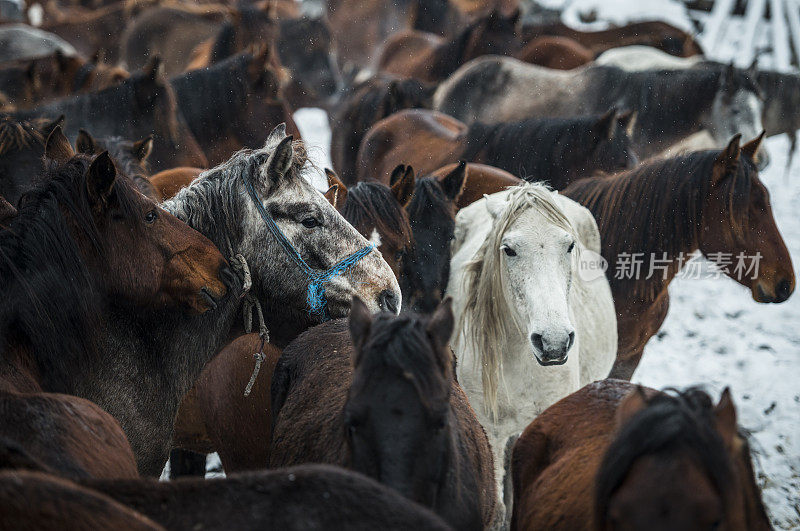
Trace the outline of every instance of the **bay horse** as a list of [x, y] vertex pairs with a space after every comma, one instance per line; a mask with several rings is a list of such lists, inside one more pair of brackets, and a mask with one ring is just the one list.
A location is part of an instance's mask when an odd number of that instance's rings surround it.
[[567, 70], [573, 69], [593, 61], [594, 56], [590, 50], [571, 38], [556, 36], [543, 36], [531, 40], [526, 44], [515, 54], [516, 58], [527, 63], [533, 64], [552, 69]]
[[613, 108], [630, 110], [636, 113], [636, 123], [632, 137], [632, 148], [642, 159], [658, 154], [689, 136], [703, 130], [709, 131], [717, 148], [723, 148], [734, 134], [741, 133], [748, 138], [756, 137], [762, 129], [761, 118], [763, 105], [754, 78], [745, 72], [732, 67], [708, 69], [686, 69], [674, 71], [646, 71], [630, 72], [607, 66], [588, 66], [568, 71], [553, 70], [527, 64], [509, 57], [486, 57], [476, 59], [465, 65], [439, 86], [434, 96], [434, 109], [468, 123], [478, 121], [494, 123], [523, 119], [529, 117], [565, 117], [604, 113]]
[[578, 178], [588, 176], [596, 171], [611, 172], [632, 167], [637, 163], [629, 132], [634, 120], [631, 112], [617, 113], [614, 108], [602, 115], [560, 118], [530, 119], [518, 122], [487, 124], [476, 122], [469, 126], [439, 112], [422, 109], [411, 109], [398, 112], [375, 124], [365, 136], [360, 147], [357, 165], [359, 180], [376, 180], [385, 183], [396, 164], [411, 164], [417, 171], [429, 173], [447, 164], [460, 160], [483, 163], [503, 169], [530, 181], [547, 180], [555, 189], [561, 189]]
[[[311, 279], [272, 233], [253, 200], [245, 181], [251, 184], [266, 211], [294, 249], [313, 271], [321, 275], [343, 259], [369, 247], [369, 242], [344, 220], [323, 195], [314, 188], [305, 175], [306, 154], [304, 144], [286, 135], [285, 125], [281, 124], [271, 132], [263, 147], [254, 150], [246, 149], [237, 152], [227, 162], [203, 173], [162, 206], [211, 239], [226, 256], [242, 255], [250, 270], [253, 285], [249, 293], [261, 304], [271, 343], [281, 348], [304, 330], [325, 320], [325, 313], [311, 311], [308, 290]], [[346, 317], [353, 295], [359, 295], [375, 311], [398, 311], [401, 298], [397, 281], [380, 253], [369, 252], [339, 275], [333, 276], [324, 284], [327, 318]]]
[[[687, 256], [698, 250], [708, 259], [721, 265], [723, 272], [749, 289], [755, 302], [778, 303], [788, 300], [795, 287], [795, 277], [790, 256], [771, 211], [768, 191], [759, 178], [755, 157], [764, 133], [758, 138], [739, 147], [740, 135], [736, 135], [725, 149], [691, 153], [671, 158], [649, 160], [632, 170], [613, 175], [589, 178], [576, 182], [562, 192], [591, 210], [600, 229], [603, 256], [608, 262], [610, 283], [617, 311], [619, 347], [611, 377], [629, 380], [640, 360], [646, 343], [659, 329], [666, 317], [669, 305], [668, 285], [685, 264]], [[638, 252], [641, 259], [649, 261], [655, 257], [664, 267], [651, 274], [619, 273], [626, 259], [633, 261]], [[725, 254], [736, 257], [740, 254], [744, 257], [760, 256], [754, 274], [736, 272], [736, 264], [725, 265]], [[652, 264], [645, 262], [645, 270]]]
[[0, 513], [0, 527], [7, 529], [34, 529], [45, 530], [72, 529], [78, 531], [92, 531], [98, 529], [124, 529], [134, 531], [156, 531], [165, 529], [153, 521], [99, 492], [81, 486], [68, 480], [40, 472], [18, 470], [14, 471], [0, 471], [0, 504], [4, 508]]
[[120, 84], [105, 90], [76, 95], [56, 100], [29, 110], [14, 112], [15, 117], [25, 119], [66, 115], [65, 132], [69, 138], [75, 138], [80, 128], [88, 130], [98, 137], [121, 136], [128, 139], [140, 139], [152, 134], [154, 141], [149, 163], [155, 171], [177, 166], [207, 166], [207, 161], [196, 141], [185, 124], [178, 108], [173, 90], [163, 77], [160, 66], [160, 59], [154, 58], [143, 71], [135, 74]]
[[415, 79], [407, 78], [399, 78], [386, 74], [379, 73], [349, 89], [329, 114], [331, 134], [331, 162], [344, 183], [351, 185], [356, 182], [356, 164], [359, 147], [365, 134], [377, 122], [403, 109], [416, 108], [430, 108], [435, 85], [423, 83]]
[[364, 303], [354, 298], [349, 321], [339, 320], [323, 324], [304, 333], [285, 349], [278, 361], [272, 380], [272, 442], [270, 452], [270, 468], [309, 463], [337, 464], [365, 474], [396, 490], [407, 498], [430, 508], [455, 529], [483, 529], [493, 522], [495, 499], [491, 452], [486, 436], [455, 377], [455, 360], [448, 345], [454, 324], [450, 300], [445, 300], [430, 317], [407, 314], [395, 316], [384, 313], [373, 317]]
[[556, 22], [548, 24], [523, 25], [522, 30], [523, 39], [527, 42], [542, 36], [559, 36], [569, 38], [579, 43], [590, 50], [595, 56], [611, 48], [635, 45], [643, 45], [653, 47], [675, 56], [684, 57], [703, 55], [703, 51], [698, 42], [692, 35], [663, 21], [642, 21], [632, 23], [622, 26], [599, 31], [585, 32], [573, 29], [560, 22]]
[[298, 133], [292, 117], [292, 112], [284, 98], [282, 91], [288, 76], [279, 63], [273, 46], [267, 44], [251, 51], [238, 54], [208, 68], [184, 73], [171, 80], [180, 111], [194, 137], [212, 165], [218, 165], [227, 160], [233, 152], [243, 148], [257, 148], [263, 145], [272, 127], [286, 122], [292, 135]]
[[157, 172], [149, 177], [149, 181], [163, 200], [167, 200], [173, 197], [183, 188], [187, 186], [205, 170], [192, 167], [179, 167]]
[[[495, 477], [501, 502], [511, 500], [507, 487], [509, 443], [538, 413], [588, 382], [606, 377], [614, 362], [617, 344], [615, 311], [609, 284], [603, 275], [590, 279], [579, 273], [581, 256], [589, 243], [599, 240], [598, 230], [589, 211], [540, 184], [526, 183], [509, 190], [493, 194], [460, 210], [457, 216], [447, 292], [453, 299], [458, 326], [454, 346], [458, 362], [458, 378], [489, 438], [494, 456]], [[589, 226], [590, 234], [582, 238], [576, 229]]]
[[514, 446], [512, 464], [514, 491], [514, 512], [511, 528], [516, 531], [539, 529], [567, 530], [578, 529], [676, 529], [699, 530], [711, 528], [749, 530], [772, 530], [755, 478], [747, 438], [737, 426], [736, 409], [727, 387], [715, 406], [707, 393], [697, 388], [663, 392], [636, 386], [625, 381], [609, 379], [589, 384], [550, 407], [526, 428]]
[[0, 63], [0, 91], [9, 98], [17, 109], [29, 108], [46, 101], [74, 93], [107, 88], [127, 79], [130, 75], [124, 69], [107, 65], [96, 60], [86, 60], [78, 56], [67, 56], [57, 49], [54, 53], [38, 58]]
[[315, 464], [310, 464], [283, 469], [236, 474], [223, 478], [206, 480], [190, 478], [167, 482], [148, 479], [108, 481], [92, 480], [82, 481], [82, 486], [93, 489], [142, 514], [168, 529], [178, 531], [202, 528], [213, 531], [272, 528], [297, 531], [335, 529], [373, 530], [378, 528], [398, 531], [412, 529], [443, 531], [452, 529], [433, 512], [405, 498], [393, 490], [366, 476], [337, 467]]
[[493, 10], [490, 14], [475, 21], [452, 38], [441, 37], [436, 34], [418, 31], [399, 32], [392, 35], [385, 41], [379, 53], [377, 68], [385, 72], [426, 82], [437, 82], [445, 79], [463, 64], [477, 57], [490, 54], [503, 55], [516, 53], [521, 46], [516, 33], [519, 11], [507, 17]]
[[[120, 424], [131, 443], [139, 470], [157, 474], [164, 462], [153, 455], [152, 446], [159, 433], [156, 422], [161, 414], [168, 418], [168, 431], [175, 416], [168, 411], [170, 396], [176, 401], [184, 393], [178, 387], [182, 375], [189, 371], [187, 359], [173, 355], [153, 319], [180, 335], [182, 345], [196, 351], [186, 344], [184, 318], [207, 319], [203, 327], [213, 329], [218, 317], [211, 311], [228, 295], [226, 262], [212, 243], [135, 191], [126, 179], [118, 179], [116, 169], [107, 152], [94, 157], [75, 155], [59, 127], [49, 135], [45, 150], [47, 163], [41, 184], [25, 195], [17, 214], [0, 234], [0, 291], [7, 302], [0, 314], [0, 369], [3, 393], [37, 395], [60, 392], [92, 401], [109, 413], [77, 403], [66, 411], [86, 411], [77, 432], [99, 425], [98, 417], [113, 421], [106, 433], [119, 431]], [[114, 438], [97, 430], [96, 447], [78, 449], [92, 440], [65, 432], [64, 453], [89, 475], [94, 467], [109, 465], [97, 456], [124, 435]], [[42, 401], [41, 416], [51, 415], [55, 424], [64, 409], [58, 400], [47, 409]], [[168, 408], [134, 408], [130, 404], [155, 400]], [[135, 337], [139, 328], [149, 330], [145, 338]], [[104, 354], [113, 350], [113, 358]]]

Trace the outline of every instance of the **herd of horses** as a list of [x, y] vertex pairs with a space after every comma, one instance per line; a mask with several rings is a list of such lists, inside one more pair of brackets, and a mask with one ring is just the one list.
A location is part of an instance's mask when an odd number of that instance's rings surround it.
[[[653, 390], [629, 383], [647, 345], [667, 317], [670, 283], [696, 251], [724, 267], [722, 256], [760, 256], [758, 273], [745, 277], [723, 269], [760, 303], [783, 303], [796, 288], [793, 266], [758, 171], [769, 163], [763, 137], [800, 129], [800, 75], [744, 69], [707, 60], [694, 36], [662, 22], [642, 22], [598, 32], [579, 32], [556, 22], [521, 16], [516, 0], [328, 0], [322, 16], [309, 17], [295, 0], [195, 2], [176, 0], [57, 0], [38, 5], [39, 27], [4, 19], [0, 32], [0, 528], [253, 529], [772, 529], [753, 469], [748, 441], [727, 388], [717, 402], [702, 388]], [[300, 107], [323, 107], [330, 117], [332, 170], [312, 164], [292, 115]], [[616, 275], [626, 256], [658, 256], [664, 274]], [[217, 451], [227, 477], [205, 480], [205, 455]], [[605, 275], [584, 275], [585, 259], [600, 255], [608, 265]], [[171, 481], [157, 481], [169, 459]], [[32, 5], [17, 14], [27, 21]]]

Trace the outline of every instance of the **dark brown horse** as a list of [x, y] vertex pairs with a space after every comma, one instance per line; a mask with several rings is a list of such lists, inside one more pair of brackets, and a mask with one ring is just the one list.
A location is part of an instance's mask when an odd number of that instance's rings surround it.
[[134, 531], [155, 531], [164, 529], [146, 517], [98, 492], [78, 485], [70, 481], [39, 472], [23, 471], [1, 471], [0, 476], [0, 528], [51, 531], [70, 529], [77, 531], [94, 531], [98, 529], [124, 529]]
[[[795, 287], [795, 277], [790, 256], [772, 215], [768, 191], [759, 178], [754, 159], [764, 134], [740, 148], [738, 134], [725, 149], [693, 153], [673, 158], [649, 160], [631, 171], [581, 180], [562, 192], [591, 210], [598, 223], [602, 242], [602, 254], [609, 264], [609, 279], [617, 312], [619, 348], [611, 377], [630, 379], [641, 357], [646, 343], [658, 330], [666, 317], [669, 304], [668, 285], [686, 263], [689, 255], [696, 250], [722, 267], [723, 272], [749, 289], [755, 302], [780, 303], [789, 298]], [[654, 270], [648, 268], [660, 265], [664, 267]]]
[[87, 481], [81, 483], [145, 515], [166, 528], [175, 531], [203, 529], [214, 531], [234, 529], [276, 529], [292, 531], [346, 529], [369, 531], [379, 529], [402, 531], [410, 529], [444, 531], [450, 528], [431, 511], [404, 498], [393, 490], [365, 476], [335, 467], [320, 465], [305, 465], [274, 471], [263, 471], [232, 475], [224, 479], [185, 479], [167, 482], [153, 480]]
[[416, 108], [429, 108], [435, 85], [423, 83], [415, 79], [399, 78], [386, 74], [378, 74], [370, 79], [356, 85], [343, 95], [340, 101], [329, 115], [331, 132], [331, 159], [334, 167], [347, 185], [352, 185], [356, 180], [356, 164], [359, 147], [365, 134], [377, 122], [403, 109]]
[[208, 68], [185, 73], [170, 80], [175, 92], [178, 106], [190, 129], [211, 164], [216, 165], [228, 160], [231, 154], [243, 148], [256, 148], [262, 146], [272, 128], [281, 123], [287, 123], [289, 133], [299, 137], [289, 106], [283, 97], [283, 88], [287, 80], [287, 74], [280, 64], [272, 45], [266, 44], [252, 51], [238, 54]]
[[76, 152], [93, 156], [107, 151], [113, 160], [120, 173], [127, 177], [141, 193], [155, 202], [161, 202], [162, 196], [149, 179], [149, 173], [148, 159], [152, 150], [153, 142], [152, 135], [138, 141], [130, 141], [117, 137], [96, 139], [88, 132], [81, 129], [78, 134], [76, 141]]
[[519, 14], [517, 11], [508, 18], [494, 11], [488, 15], [474, 22], [453, 38], [444, 38], [432, 33], [413, 31], [396, 33], [387, 39], [379, 53], [378, 68], [383, 71], [403, 77], [409, 77], [428, 82], [437, 82], [446, 78], [463, 64], [472, 59], [487, 54], [503, 55], [516, 53], [521, 45], [515, 32]]
[[622, 381], [609, 379], [590, 384], [549, 407], [527, 427], [514, 446], [512, 461], [514, 500], [512, 527], [516, 531], [540, 529], [565, 530], [583, 529], [612, 530], [622, 529], [751, 530], [772, 530], [754, 476], [748, 443], [737, 427], [735, 407], [726, 388], [716, 406], [705, 392], [695, 388], [682, 392], [661, 393]]
[[52, 54], [40, 58], [0, 63], [0, 91], [8, 97], [16, 109], [29, 108], [46, 101], [74, 93], [104, 89], [117, 84], [130, 76], [124, 69], [107, 65], [94, 59], [88, 61], [77, 56], [67, 56], [58, 50]]
[[133, 75], [119, 85], [103, 90], [68, 97], [25, 111], [14, 113], [19, 118], [54, 117], [66, 115], [65, 132], [71, 138], [75, 138], [81, 128], [99, 137], [121, 136], [130, 140], [137, 140], [153, 134], [153, 146], [149, 161], [155, 171], [177, 166], [207, 166], [206, 159], [180, 114], [173, 90], [162, 76], [159, 58], [154, 58], [142, 72]]
[[575, 68], [591, 62], [594, 58], [593, 53], [587, 48], [571, 38], [558, 36], [545, 36], [535, 38], [529, 42], [514, 56], [525, 62], [554, 69], [567, 70]]
[[354, 299], [348, 324], [345, 320], [332, 321], [309, 330], [287, 347], [279, 359], [272, 380], [273, 435], [269, 466], [276, 467], [308, 463], [329, 463], [347, 467], [365, 474], [396, 490], [408, 498], [431, 508], [455, 529], [483, 529], [492, 522], [496, 498], [491, 453], [486, 436], [455, 377], [455, 360], [448, 345], [454, 326], [450, 300], [445, 301], [429, 319], [410, 314], [399, 316], [381, 314], [373, 318], [360, 299]]
[[540, 25], [523, 26], [522, 31], [523, 39], [527, 42], [542, 36], [560, 36], [572, 39], [590, 50], [595, 56], [610, 48], [634, 45], [642, 45], [651, 46], [670, 54], [682, 57], [704, 54], [697, 40], [692, 35], [665, 22], [659, 21], [646, 21], [632, 23], [624, 26], [593, 32], [584, 32], [573, 29], [560, 22]]
[[[157, 446], [159, 437], [169, 439], [174, 413], [167, 408], [171, 399], [177, 402], [183, 378], [187, 378], [193, 359], [172, 354], [168, 333], [181, 333], [181, 344], [185, 346], [189, 313], [202, 314], [217, 306], [228, 290], [219, 275], [229, 276], [223, 258], [212, 243], [135, 191], [126, 179], [118, 179], [116, 169], [107, 152], [94, 157], [76, 155], [58, 127], [49, 137], [45, 152], [48, 163], [41, 184], [25, 195], [17, 214], [0, 234], [0, 292], [7, 303], [0, 314], [0, 380], [5, 393], [65, 393], [91, 400], [115, 417], [110, 434], [121, 425], [132, 444], [140, 470], [155, 474], [164, 465]], [[71, 473], [80, 468], [89, 476], [99, 453], [116, 440], [98, 431], [97, 439], [107, 443], [86, 449], [88, 437], [68, 437], [63, 452], [82, 442], [85, 453], [63, 453], [74, 465], [58, 464]], [[50, 423], [62, 422], [62, 411], [54, 406], [27, 418], [32, 422], [51, 417]], [[213, 329], [219, 315], [199, 316], [203, 329]], [[74, 427], [81, 433], [99, 422], [89, 418]], [[158, 410], [131, 406], [149, 401], [166, 405]], [[170, 417], [166, 435], [159, 415]], [[190, 345], [194, 357], [199, 347]]]
[[375, 124], [365, 136], [359, 149], [358, 168], [358, 180], [375, 180], [386, 183], [393, 168], [398, 164], [410, 164], [419, 172], [429, 173], [447, 164], [461, 160], [484, 163], [503, 169], [531, 181], [545, 180], [556, 189], [561, 189], [578, 178], [588, 176], [597, 171], [609, 172], [632, 167], [637, 160], [630, 146], [629, 128], [632, 122], [632, 115], [628, 113], [619, 114], [613, 110], [603, 115], [561, 119], [531, 119], [519, 122], [488, 125], [477, 122], [468, 126], [444, 114], [429, 110], [415, 109], [401, 111]]

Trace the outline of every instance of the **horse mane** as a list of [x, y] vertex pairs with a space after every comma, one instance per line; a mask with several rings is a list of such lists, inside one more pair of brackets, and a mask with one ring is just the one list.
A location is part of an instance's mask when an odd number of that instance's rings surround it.
[[34, 144], [44, 145], [44, 139], [41, 133], [30, 123], [26, 121], [16, 119], [7, 115], [0, 115], [0, 156], [13, 152], [20, 151]]
[[[527, 180], [546, 180], [557, 189], [568, 183], [572, 174], [577, 173], [584, 175], [581, 171], [587, 162], [587, 150], [590, 154], [596, 147], [595, 126], [602, 116], [597, 114], [572, 118], [534, 118], [511, 123], [486, 124], [477, 122], [470, 125], [466, 135], [466, 148], [461, 157], [466, 160], [477, 160], [480, 154], [482, 162], [511, 172]], [[613, 148], [624, 149], [624, 133], [616, 133], [610, 143]]]
[[[383, 313], [375, 317], [370, 329], [370, 335], [362, 347], [358, 369], [369, 375], [381, 368], [388, 368], [403, 376], [413, 384], [425, 408], [431, 410], [436, 401], [447, 398], [451, 387], [450, 382], [444, 381], [435, 350], [437, 348], [431, 340], [426, 328], [429, 318], [410, 313], [403, 314], [399, 316]], [[452, 369], [455, 373], [455, 359], [451, 353]], [[449, 353], [449, 347], [444, 347]]]
[[[711, 106], [720, 89], [725, 68], [694, 68], [674, 70], [649, 70], [629, 72], [613, 66], [593, 66], [586, 71], [598, 96], [597, 110], [621, 106], [637, 109], [636, 129], [643, 138], [659, 138], [674, 132], [683, 125], [694, 123], [696, 118]], [[738, 89], [743, 88], [759, 94], [757, 85], [744, 71], [736, 69], [732, 83]]]
[[[38, 186], [23, 196], [18, 207], [18, 215], [9, 221], [8, 229], [0, 231], [0, 293], [6, 302], [0, 310], [0, 356], [5, 356], [10, 343], [15, 340], [29, 346], [48, 389], [67, 390], [69, 377], [79, 377], [99, 353], [92, 343], [94, 330], [102, 317], [97, 309], [104, 305], [104, 296], [82, 256], [81, 249], [88, 249], [102, 259], [114, 250], [110, 245], [101, 241], [99, 229], [95, 223], [87, 191], [86, 174], [92, 157], [79, 154], [61, 166], [48, 160], [44, 172], [45, 177]], [[124, 216], [134, 216], [133, 197], [134, 191], [124, 179], [116, 179], [114, 185], [116, 201]]]
[[[647, 259], [652, 253], [660, 260], [665, 252], [671, 260], [668, 278], [677, 272], [680, 265], [676, 259], [680, 252], [690, 252], [697, 248], [711, 186], [713, 165], [722, 150], [711, 150], [646, 161], [633, 169], [612, 175], [593, 177], [580, 180], [565, 189], [564, 194], [591, 210], [598, 224], [602, 238], [603, 254], [609, 262], [609, 271], [616, 271], [616, 260], [621, 256], [630, 258], [633, 253], [643, 253]], [[757, 173], [754, 163], [741, 156], [736, 174], [726, 178], [721, 182], [734, 238], [742, 238], [748, 219], [748, 202], [753, 180]], [[614, 275], [608, 274], [612, 289], [634, 290], [635, 295], [651, 302], [661, 292], [665, 281], [660, 274], [655, 274], [649, 279], [642, 278], [632, 287]]]
[[577, 237], [573, 226], [554, 199], [554, 193], [546, 185], [539, 183], [523, 183], [510, 189], [505, 208], [495, 220], [485, 240], [474, 256], [465, 266], [462, 288], [467, 297], [456, 330], [460, 331], [455, 338], [456, 343], [471, 350], [475, 356], [480, 357], [475, 365], [482, 367], [482, 382], [487, 415], [497, 419], [497, 394], [502, 371], [503, 360], [502, 355], [512, 334], [523, 329], [513, 305], [508, 298], [509, 286], [504, 264], [506, 258], [501, 249], [502, 238], [513, 222], [528, 209], [535, 208], [551, 223]]
[[620, 428], [615, 438], [606, 451], [596, 476], [594, 513], [598, 524], [606, 521], [610, 498], [622, 483], [637, 459], [647, 455], [686, 451], [693, 457], [695, 462], [705, 470], [714, 487], [720, 493], [724, 506], [731, 502], [732, 481], [731, 464], [722, 439], [715, 427], [714, 405], [708, 394], [699, 388], [694, 387], [682, 392], [675, 391], [660, 393], [647, 400], [647, 406], [636, 414]]
[[379, 233], [394, 238], [403, 243], [410, 243], [412, 239], [408, 216], [391, 191], [389, 187], [381, 183], [369, 182], [360, 182], [348, 189], [347, 198], [341, 212], [343, 217], [353, 226], [357, 227], [364, 223], [371, 223]]

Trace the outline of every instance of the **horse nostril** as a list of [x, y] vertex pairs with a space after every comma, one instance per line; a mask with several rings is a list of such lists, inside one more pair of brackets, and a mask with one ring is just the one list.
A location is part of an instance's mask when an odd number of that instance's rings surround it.
[[575, 332], [571, 331], [568, 335], [567, 343], [566, 345], [565, 352], [568, 352], [574, 343], [575, 336]]
[[784, 279], [778, 285], [776, 291], [776, 302], [782, 302], [788, 299], [792, 292], [791, 281]]
[[543, 339], [542, 334], [537, 333], [533, 333], [531, 336], [531, 341], [534, 349], [541, 353], [544, 353]]
[[398, 309], [398, 305], [399, 301], [397, 295], [393, 291], [386, 289], [379, 293], [378, 300], [379, 306], [382, 311], [387, 311], [393, 313], [397, 313]]

